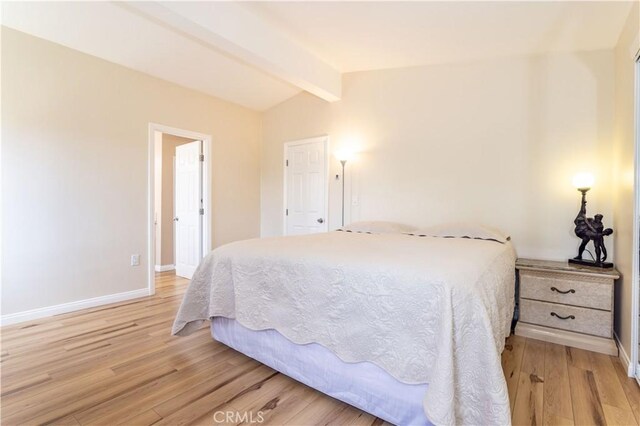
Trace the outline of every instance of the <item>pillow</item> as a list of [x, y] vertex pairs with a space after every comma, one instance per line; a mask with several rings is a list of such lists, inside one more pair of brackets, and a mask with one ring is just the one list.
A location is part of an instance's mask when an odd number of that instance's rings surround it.
[[340, 229], [340, 231], [362, 233], [406, 233], [413, 232], [417, 229], [415, 227], [393, 222], [381, 221], [361, 221], [352, 223]]
[[510, 240], [510, 236], [499, 229], [475, 223], [461, 222], [456, 223], [449, 223], [433, 226], [414, 233], [416, 235], [421, 235], [438, 237], [459, 238], [466, 238], [488, 240], [496, 241], [501, 243], [505, 243]]

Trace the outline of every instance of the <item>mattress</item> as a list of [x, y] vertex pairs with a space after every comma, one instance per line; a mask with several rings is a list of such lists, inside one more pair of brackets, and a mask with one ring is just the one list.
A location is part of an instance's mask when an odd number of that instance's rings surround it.
[[341, 360], [329, 350], [315, 342], [303, 345], [295, 344], [273, 329], [256, 331], [246, 328], [234, 320], [222, 317], [215, 317], [210, 327], [214, 339], [292, 378], [324, 393], [392, 423], [399, 425], [431, 425], [424, 413], [423, 400], [428, 384], [405, 384], [395, 379], [381, 368], [370, 362], [347, 363]]

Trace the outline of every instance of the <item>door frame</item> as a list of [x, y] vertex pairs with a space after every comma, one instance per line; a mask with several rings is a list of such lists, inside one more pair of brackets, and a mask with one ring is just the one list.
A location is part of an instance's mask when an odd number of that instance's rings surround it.
[[325, 183], [324, 210], [325, 221], [327, 230], [330, 229], [329, 224], [329, 169], [329, 153], [330, 139], [328, 134], [318, 136], [309, 138], [288, 141], [284, 143], [283, 156], [283, 207], [282, 211], [283, 225], [282, 235], [287, 236], [287, 216], [286, 212], [288, 204], [287, 171], [287, 153], [289, 148], [294, 146], [320, 142], [324, 143]]
[[149, 295], [155, 294], [155, 234], [154, 230], [155, 176], [155, 133], [159, 132], [196, 140], [201, 140], [203, 144], [203, 152], [205, 161], [202, 162], [202, 192], [204, 212], [201, 223], [202, 240], [201, 259], [212, 249], [212, 184], [211, 180], [212, 166], [211, 158], [212, 148], [212, 136], [205, 134], [172, 127], [156, 123], [150, 122], [148, 126], [148, 183], [147, 187], [148, 203], [148, 234], [147, 238], [148, 288]]
[[640, 232], [640, 50], [633, 56], [635, 81], [634, 88], [634, 128], [635, 135], [634, 158], [635, 162], [634, 169], [634, 206], [633, 217], [634, 221], [633, 230], [632, 291], [632, 312], [631, 335], [631, 358], [628, 370], [628, 375], [634, 375], [640, 385], [640, 351], [639, 347], [640, 343]]

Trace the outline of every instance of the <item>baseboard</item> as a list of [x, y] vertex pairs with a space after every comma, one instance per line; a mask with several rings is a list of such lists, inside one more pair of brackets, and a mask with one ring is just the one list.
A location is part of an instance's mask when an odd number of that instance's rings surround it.
[[630, 358], [626, 352], [618, 337], [616, 333], [614, 333], [614, 338], [618, 347], [619, 351], [619, 357], [622, 364], [625, 368], [629, 377], [633, 377], [635, 374], [634, 367], [631, 362]]
[[168, 271], [175, 270], [175, 265], [171, 264], [172, 265], [155, 265], [155, 271], [158, 272], [163, 272]]
[[41, 308], [10, 314], [0, 316], [0, 325], [4, 326], [61, 314], [108, 304], [149, 296], [149, 288], [145, 288], [136, 290], [98, 297]]

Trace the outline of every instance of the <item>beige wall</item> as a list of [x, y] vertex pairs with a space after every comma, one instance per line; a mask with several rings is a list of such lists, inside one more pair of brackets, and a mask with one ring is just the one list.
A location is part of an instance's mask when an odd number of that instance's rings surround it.
[[632, 283], [633, 242], [634, 164], [634, 55], [640, 48], [639, 35], [640, 9], [637, 2], [628, 19], [615, 51], [615, 114], [613, 146], [614, 158], [614, 212], [616, 265], [622, 276], [616, 288], [616, 331], [627, 354], [631, 357]]
[[[613, 50], [574, 54], [561, 54], [489, 60], [481, 62], [352, 73], [344, 76], [342, 101], [330, 104], [307, 94], [301, 94], [267, 111], [263, 120], [261, 230], [263, 236], [282, 234], [283, 176], [283, 142], [323, 134], [330, 134], [332, 152], [349, 139], [359, 140], [361, 151], [356, 160], [347, 164], [347, 220], [394, 220], [419, 226], [454, 220], [475, 220], [502, 228], [511, 234], [519, 255], [553, 259], [565, 259], [575, 254], [579, 242], [573, 233], [573, 220], [579, 208], [579, 194], [571, 185], [572, 175], [583, 170], [594, 172], [598, 180], [589, 195], [588, 213], [603, 212], [607, 225], [612, 223], [610, 144], [612, 140], [614, 73]], [[330, 228], [338, 227], [340, 219], [340, 181], [330, 180]], [[332, 158], [332, 177], [338, 172], [339, 164]], [[355, 207], [350, 195], [358, 197]]]
[[[2, 277], [2, 315], [143, 288], [147, 286], [147, 219], [148, 123], [152, 122], [212, 135], [212, 237], [214, 246], [259, 235], [259, 176], [260, 115], [252, 111], [7, 28], [2, 27], [2, 187], [3, 200]], [[131, 254], [141, 253], [141, 266], [129, 267]]]
[[193, 141], [193, 140], [168, 134], [162, 134], [162, 177], [161, 200], [161, 258], [161, 263], [156, 261], [156, 264], [163, 265], [174, 265], [174, 224], [173, 220], [174, 216], [174, 160], [176, 147]]

